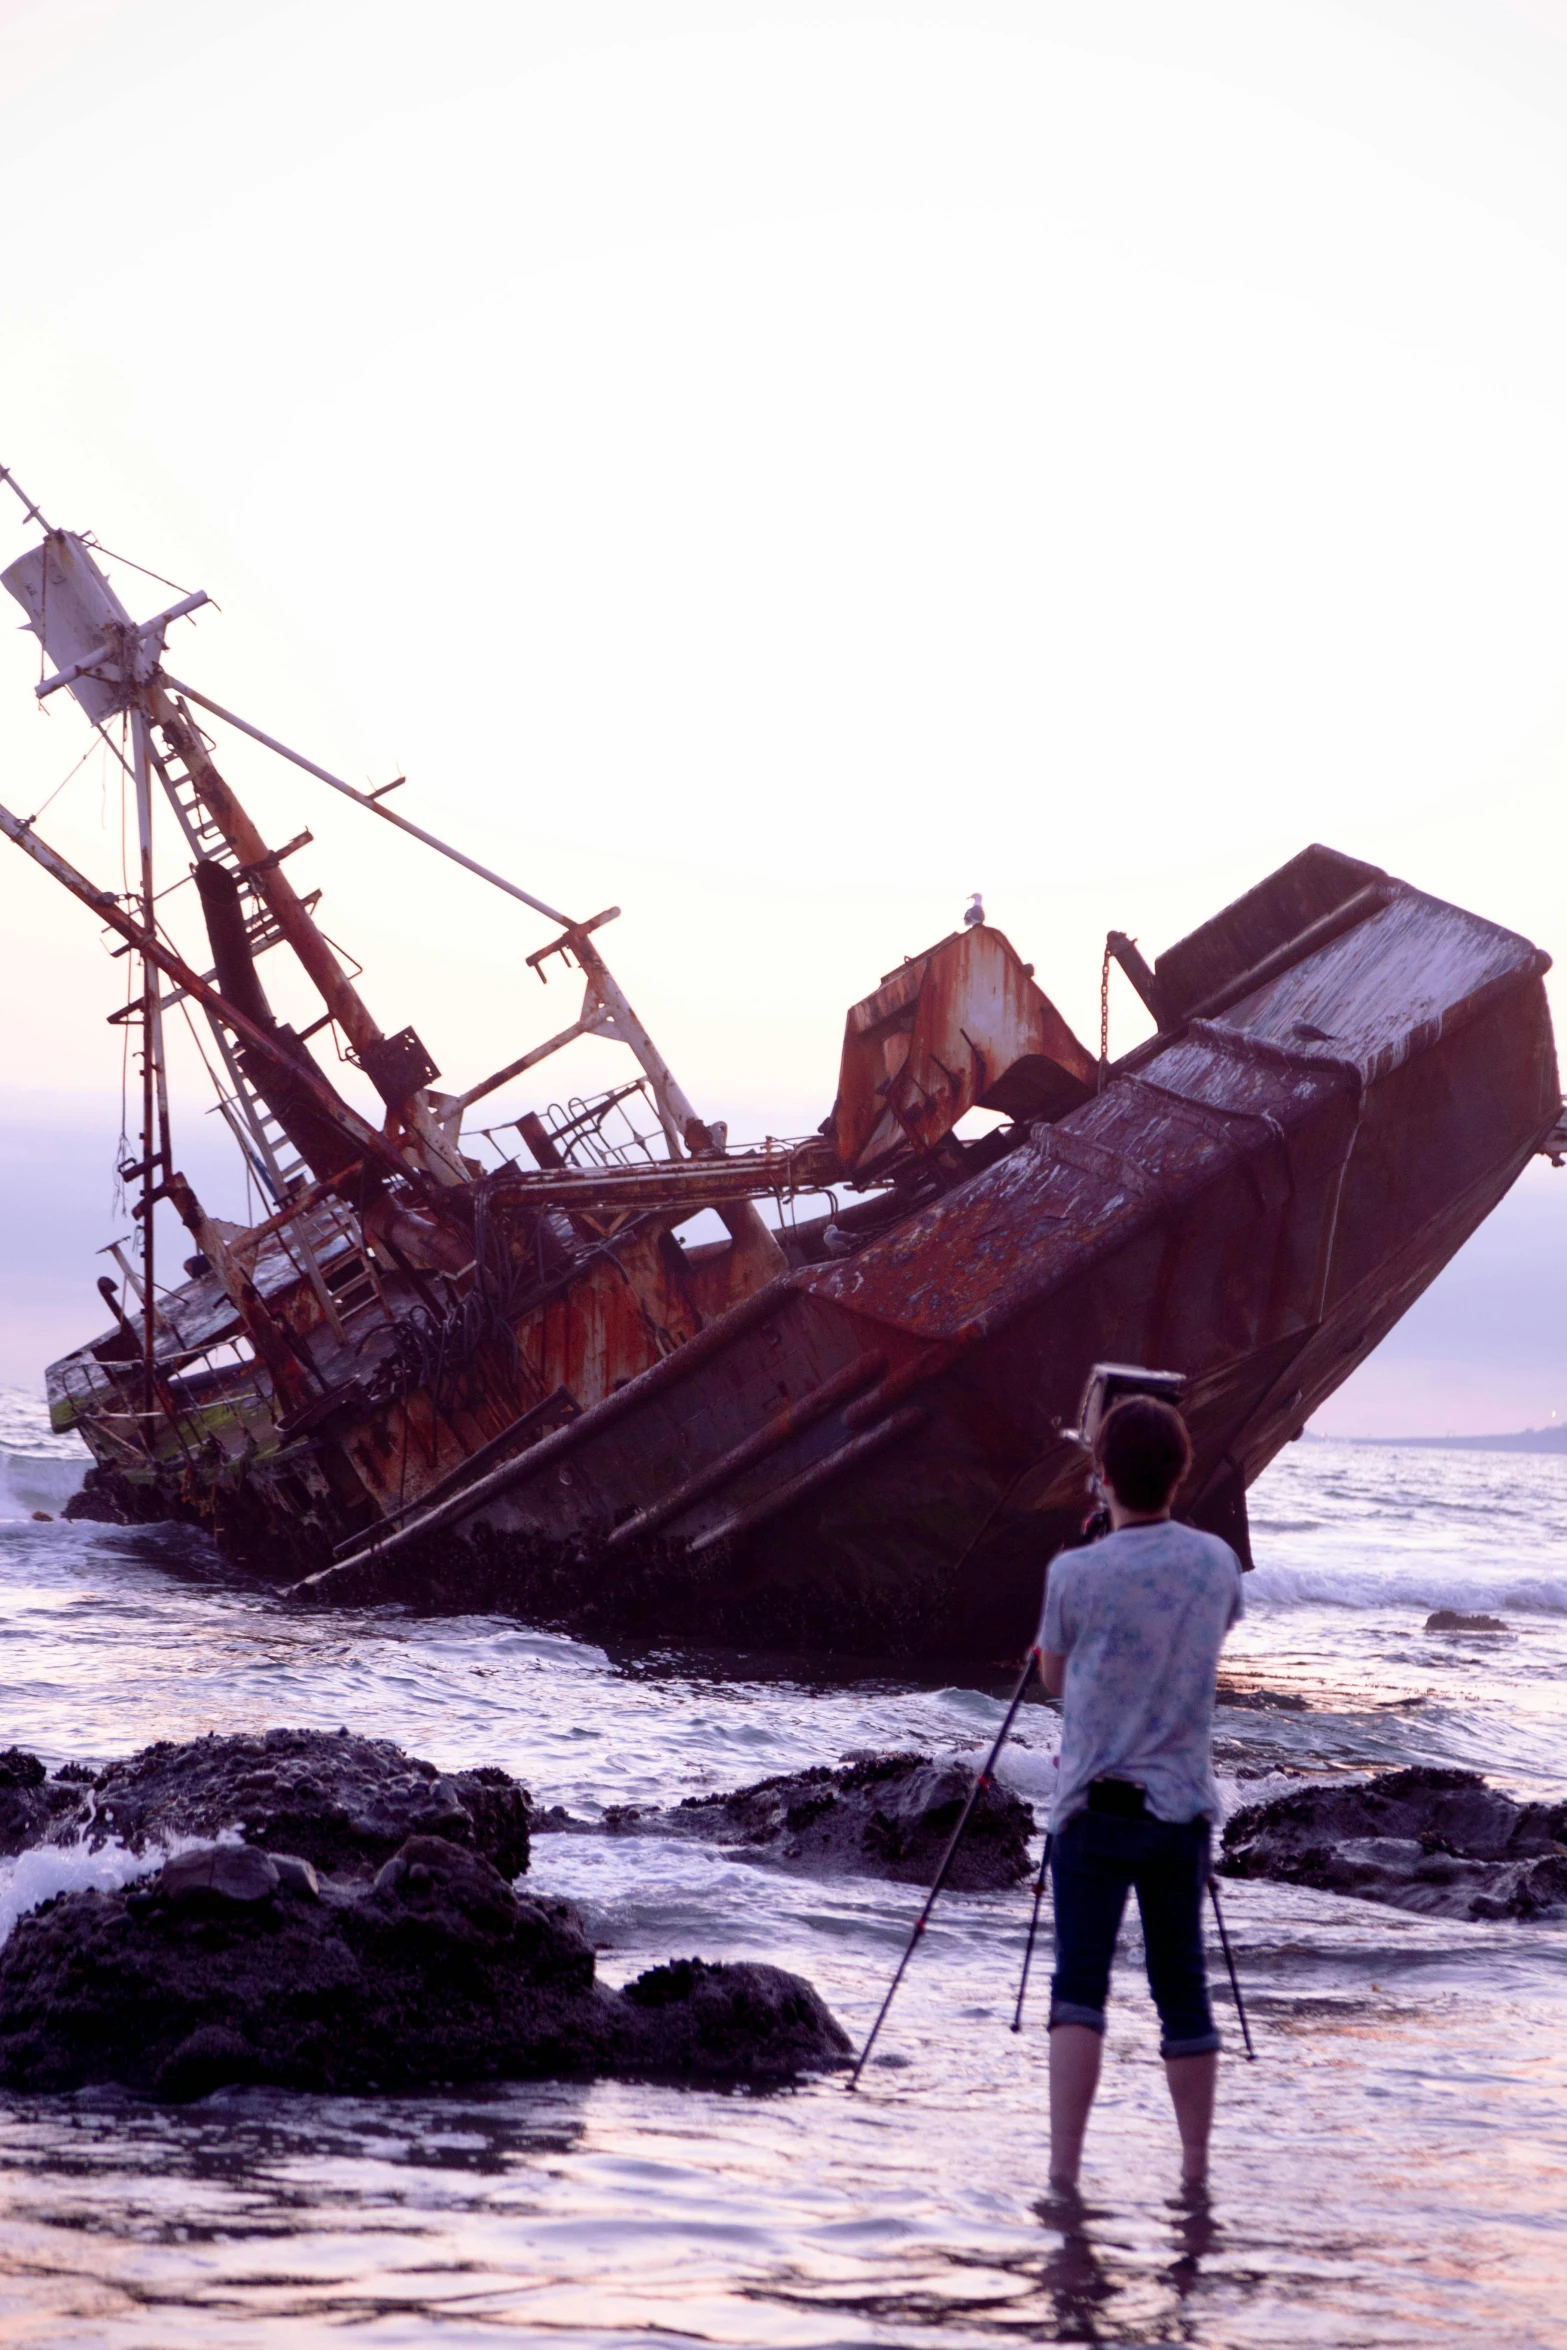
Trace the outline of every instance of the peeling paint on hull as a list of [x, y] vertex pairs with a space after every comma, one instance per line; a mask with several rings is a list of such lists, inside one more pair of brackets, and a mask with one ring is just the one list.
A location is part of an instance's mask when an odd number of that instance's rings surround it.
[[[499, 1607], [600, 1633], [904, 1654], [1014, 1656], [1031, 1635], [1046, 1562], [1083, 1510], [1083, 1459], [1062, 1431], [1096, 1360], [1179, 1371], [1197, 1458], [1180, 1508], [1248, 1554], [1246, 1487], [1420, 1293], [1541, 1146], [1567, 1154], [1539, 949], [1336, 850], [1313, 845], [1149, 964], [1121, 931], [1105, 947], [1153, 1014], [1157, 1036], [1114, 1066], [1088, 1053], [976, 897], [959, 929], [901, 964], [847, 1012], [834, 1107], [812, 1135], [738, 1150], [694, 1109], [606, 963], [597, 937], [617, 907], [578, 921], [387, 807], [388, 784], [364, 793], [166, 672], [165, 629], [209, 603], [203, 590], [138, 623], [102, 568], [120, 560], [21, 501], [43, 537], [0, 576], [56, 667], [36, 692], [70, 691], [92, 722], [122, 716], [135, 808], [137, 887], [101, 888], [3, 805], [0, 832], [115, 937], [133, 980], [113, 1013], [142, 1073], [137, 1153], [120, 1167], [137, 1241], [96, 1284], [115, 1323], [47, 1371], [53, 1424], [80, 1429], [97, 1464], [68, 1514], [197, 1524], [233, 1562], [317, 1602], [395, 1594], [425, 1605]], [[311, 834], [271, 847], [217, 765], [199, 709], [559, 928], [527, 961], [581, 975], [581, 1011], [570, 1026], [451, 1093], [413, 1026], [384, 1031], [285, 865]], [[174, 1006], [206, 1020], [219, 1109], [270, 1209], [246, 1230], [210, 1217], [177, 1162], [162, 1023]], [[477, 1125], [473, 1107], [586, 1034], [628, 1050], [639, 1073], [602, 1095]], [[323, 1005], [300, 1031], [274, 1015], [258, 961], [286, 946]], [[369, 1118], [338, 1088], [346, 1058], [381, 1104]], [[157, 812], [192, 891], [158, 875]], [[175, 1217], [193, 1246], [176, 1287], [164, 1259]], [[727, 1239], [687, 1248], [680, 1233], [710, 1212]], [[1007, 1122], [973, 1140], [957, 1130], [979, 1108]], [[795, 1221], [812, 1195], [832, 1212]]]
[[[1122, 1065], [1101, 1093], [841, 1264], [793, 1273], [761, 1318], [600, 1428], [590, 1413], [532, 1463], [525, 1457], [423, 1539], [370, 1555], [320, 1588], [502, 1606], [584, 1630], [888, 1654], [1015, 1656], [1032, 1635], [1046, 1561], [1084, 1511], [1082, 1457], [1064, 1437], [1090, 1364], [1102, 1358], [1180, 1366], [1197, 1459], [1181, 1512], [1245, 1547], [1244, 1491], [1416, 1298], [1505, 1192], [1560, 1118], [1560, 1094], [1538, 950], [1439, 902], [1399, 888], [1380, 912], [1210, 1020], [1193, 1020]], [[658, 1493], [734, 1461], [645, 1542], [617, 1540], [617, 1529]], [[857, 1363], [878, 1366], [827, 1412], [809, 1418], [808, 1399]], [[781, 1433], [757, 1458], [736, 1458], [765, 1423]]]

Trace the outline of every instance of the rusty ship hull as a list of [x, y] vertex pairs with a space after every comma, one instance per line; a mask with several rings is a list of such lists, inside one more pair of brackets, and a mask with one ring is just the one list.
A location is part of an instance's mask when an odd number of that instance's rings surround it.
[[[1539, 948], [1347, 855], [1313, 846], [1149, 965], [1121, 932], [1106, 941], [1157, 1031], [1120, 1061], [1089, 1054], [976, 898], [958, 931], [890, 971], [847, 1015], [833, 1107], [814, 1135], [741, 1149], [686, 1096], [603, 957], [613, 909], [576, 920], [396, 812], [387, 785], [361, 792], [171, 674], [166, 632], [207, 604], [202, 591], [136, 622], [91, 539], [51, 527], [23, 500], [40, 540], [0, 574], [56, 668], [34, 691], [69, 693], [121, 762], [138, 886], [101, 888], [2, 806], [0, 829], [116, 939], [133, 984], [107, 1017], [126, 1027], [142, 1082], [139, 1145], [120, 1170], [134, 1228], [96, 1283], [114, 1321], [47, 1371], [54, 1426], [79, 1429], [95, 1460], [74, 1514], [199, 1525], [231, 1561], [316, 1604], [390, 1597], [438, 1607], [499, 1607], [601, 1636], [753, 1644], [818, 1653], [1014, 1656], [1032, 1631], [1046, 1561], [1084, 1514], [1084, 1458], [1067, 1429], [1095, 1361], [1135, 1362], [1183, 1373], [1197, 1461], [1180, 1510], [1248, 1552], [1246, 1489], [1451, 1257], [1540, 1147], [1561, 1148], [1561, 1104]], [[455, 1091], [411, 1027], [383, 1029], [292, 873], [310, 833], [274, 845], [218, 766], [222, 730], [245, 735], [554, 930], [526, 960], [583, 985], [575, 1020]], [[187, 1021], [262, 1212], [243, 1226], [213, 1215], [179, 1168], [181, 1116], [162, 1040], [173, 1017]], [[630, 1055], [621, 1084], [502, 1117], [484, 1108], [584, 1036]], [[321, 1007], [298, 1031], [275, 1015], [264, 976], [271, 955], [292, 956]]]
[[1561, 1105], [1541, 953], [1524, 940], [1360, 867], [1345, 900], [1290, 934], [1287, 890], [1249, 964], [1244, 921], [1198, 936], [1181, 975], [1210, 999], [1110, 1072], [1104, 1089], [845, 1261], [785, 1275], [678, 1356], [446, 1505], [425, 1529], [374, 1547], [314, 1588], [470, 1593], [585, 1628], [823, 1651], [1014, 1656], [1032, 1635], [1046, 1561], [1085, 1513], [1084, 1462], [1068, 1428], [1090, 1365], [1102, 1359], [1180, 1366], [1197, 1462], [1179, 1514], [1226, 1536], [1250, 1563], [1245, 1490], [1453, 1256], [1559, 1124]]

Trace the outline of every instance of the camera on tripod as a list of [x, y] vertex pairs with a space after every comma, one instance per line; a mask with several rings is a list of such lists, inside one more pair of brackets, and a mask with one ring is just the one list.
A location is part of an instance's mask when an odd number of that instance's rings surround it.
[[1077, 1442], [1091, 1454], [1102, 1422], [1113, 1406], [1129, 1396], [1148, 1396], [1178, 1408], [1188, 1381], [1184, 1373], [1116, 1363], [1096, 1363], [1091, 1370], [1080, 1402], [1078, 1426], [1061, 1430], [1063, 1435]]

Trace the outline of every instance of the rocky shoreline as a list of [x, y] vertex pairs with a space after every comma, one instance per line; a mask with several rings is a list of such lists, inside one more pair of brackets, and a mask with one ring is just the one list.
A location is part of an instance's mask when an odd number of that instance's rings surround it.
[[[123, 1848], [149, 1865], [120, 1889], [62, 1892], [22, 1917], [0, 1952], [0, 2085], [35, 2092], [112, 2082], [161, 2099], [187, 2099], [239, 2082], [330, 2092], [421, 2090], [474, 2080], [613, 2075], [768, 2087], [845, 2061], [849, 2041], [810, 1982], [775, 1966], [675, 1957], [615, 1991], [597, 1981], [593, 1947], [572, 1904], [532, 1893], [523, 1882], [539, 1835], [683, 1836], [764, 1866], [929, 1885], [973, 1781], [971, 1758], [873, 1752], [660, 1808], [612, 1807], [597, 1821], [535, 1806], [526, 1788], [497, 1767], [445, 1773], [386, 1740], [281, 1726], [264, 1733], [159, 1743], [98, 1770], [72, 1762], [52, 1772], [25, 1749], [0, 1751], [0, 1856], [47, 1847]], [[1236, 1813], [1223, 1832], [1220, 1872], [1376, 1900], [1424, 1914], [1477, 1920], [1534, 1918], [1567, 1908], [1567, 1805], [1517, 1804], [1470, 1772], [1416, 1767], [1357, 1782], [1308, 1785]], [[1007, 1788], [983, 1789], [950, 1882], [959, 1890], [1006, 1890], [1028, 1876], [1033, 1813]]]
[[1373, 1900], [1426, 1915], [1481, 1920], [1536, 1918], [1567, 1907], [1567, 1804], [1517, 1804], [1469, 1771], [1416, 1766], [1361, 1782], [1309, 1786], [1237, 1812], [1225, 1826], [1218, 1872], [1236, 1878], [1260, 1878]]
[[[778, 1967], [674, 1958], [615, 1992], [596, 1981], [594, 1952], [574, 1907], [521, 1888], [537, 1833], [674, 1834], [709, 1840], [755, 1861], [928, 1884], [973, 1781], [971, 1763], [916, 1754], [866, 1755], [657, 1811], [621, 1807], [596, 1823], [536, 1809], [527, 1790], [499, 1768], [445, 1773], [387, 1741], [283, 1726], [264, 1733], [160, 1743], [98, 1771], [73, 1763], [52, 1772], [24, 1749], [0, 1753], [0, 1855], [71, 1844], [171, 1857], [124, 1888], [61, 1893], [22, 1918], [0, 1952], [0, 2086], [51, 2091], [111, 2081], [160, 2098], [187, 2099], [235, 2082], [337, 2092], [420, 2089], [476, 2079], [610, 2075], [767, 2086], [843, 2062], [849, 2041], [810, 1983]], [[953, 1882], [973, 1888], [1015, 1884], [1027, 1873], [1032, 1812], [1006, 1789], [984, 1789]]]
[[[937, 1761], [918, 1752], [852, 1754], [837, 1768], [821, 1766], [766, 1779], [732, 1793], [692, 1797], [666, 1808], [611, 1807], [599, 1823], [576, 1818], [558, 1808], [534, 1815], [533, 1833], [682, 1836], [717, 1842], [732, 1856], [808, 1871], [870, 1875], [894, 1882], [929, 1886], [972, 1786], [972, 1767], [960, 1756]], [[1029, 1839], [1036, 1825], [1030, 1807], [1004, 1787], [991, 1783], [981, 1790], [947, 1882], [957, 1891], [1005, 1890], [1030, 1874]]]
[[844, 2060], [849, 2041], [810, 1983], [774, 1966], [673, 1960], [614, 1992], [595, 1981], [594, 1951], [571, 1904], [518, 1894], [485, 1858], [441, 1836], [413, 1835], [367, 1884], [324, 1881], [308, 1861], [243, 1843], [200, 1846], [173, 1857], [155, 1877], [125, 1891], [64, 1895], [21, 1920], [0, 1955], [0, 2084], [33, 2092], [112, 2082], [168, 2100], [186, 2100], [238, 2082], [335, 2093], [424, 2090], [477, 2080], [606, 2075], [771, 2086]]
[[0, 1754], [0, 1855], [13, 1855], [35, 1843], [83, 1838], [96, 1847], [116, 1837], [135, 1853], [173, 1838], [239, 1832], [245, 1839], [301, 1855], [321, 1870], [343, 1875], [375, 1870], [413, 1834], [440, 1836], [481, 1854], [510, 1879], [529, 1867], [531, 1802], [526, 1790], [496, 1767], [446, 1775], [387, 1740], [279, 1726], [259, 1735], [213, 1735], [183, 1743], [160, 1742], [99, 1771], [71, 1762], [50, 1775], [39, 1758], [14, 1747]]

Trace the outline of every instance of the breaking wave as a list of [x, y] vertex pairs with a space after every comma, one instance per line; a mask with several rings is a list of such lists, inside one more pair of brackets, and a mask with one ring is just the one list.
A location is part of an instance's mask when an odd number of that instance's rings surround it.
[[137, 1855], [116, 1838], [94, 1847], [82, 1840], [31, 1848], [15, 1858], [0, 1860], [0, 1946], [5, 1943], [19, 1919], [59, 1894], [89, 1891], [111, 1892], [157, 1872], [176, 1853], [216, 1842], [239, 1842], [238, 1831], [231, 1829], [212, 1837], [175, 1835]]
[[12, 1386], [0, 1386], [0, 1521], [27, 1520], [40, 1513], [55, 1517], [80, 1487], [91, 1464], [87, 1450], [74, 1432], [58, 1433], [50, 1427], [48, 1407], [44, 1400]]
[[57, 1517], [71, 1497], [81, 1488], [89, 1463], [85, 1455], [79, 1459], [37, 1456], [0, 1449], [0, 1521], [30, 1520], [37, 1512]]
[[160, 1868], [169, 1854], [162, 1850], [136, 1855], [116, 1840], [94, 1850], [84, 1843], [32, 1848], [13, 1859], [0, 1861], [0, 1944], [4, 1944], [19, 1919], [59, 1893], [92, 1890], [110, 1892]]
[[1433, 1611], [1444, 1607], [1466, 1612], [1512, 1613], [1555, 1617], [1567, 1615], [1567, 1575], [1525, 1574], [1503, 1570], [1477, 1576], [1439, 1565], [1424, 1573], [1411, 1567], [1398, 1571], [1310, 1565], [1264, 1565], [1246, 1578], [1246, 1602], [1252, 1611], [1328, 1606], [1363, 1611]]

